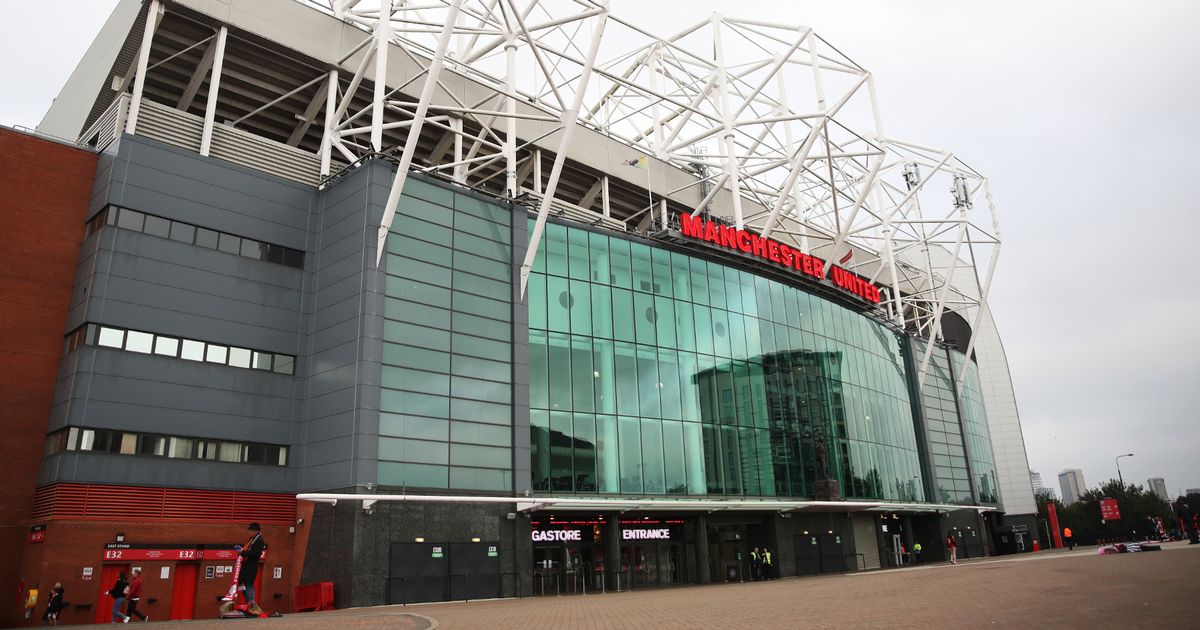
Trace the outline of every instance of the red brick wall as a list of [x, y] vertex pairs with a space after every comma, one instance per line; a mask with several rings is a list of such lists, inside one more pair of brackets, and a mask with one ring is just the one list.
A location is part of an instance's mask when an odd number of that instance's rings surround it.
[[[204, 544], [227, 545], [244, 543], [249, 536], [245, 523], [176, 523], [69, 521], [51, 521], [48, 525], [45, 542], [28, 546], [21, 569], [33, 580], [40, 583], [42, 593], [34, 619], [13, 622], [25, 626], [40, 625], [47, 590], [56, 582], [62, 582], [65, 589], [64, 599], [69, 605], [64, 608], [62, 622], [69, 624], [92, 623], [103, 592], [112, 586], [99, 580], [104, 568], [104, 545], [115, 542], [117, 533], [124, 534], [124, 542], [132, 544], [178, 544], [182, 547]], [[267, 561], [260, 564], [261, 590], [256, 596], [264, 610], [291, 613], [293, 586], [299, 575], [296, 552], [303, 553], [303, 546], [298, 544], [297, 535], [289, 532], [290, 525], [264, 525], [262, 533], [269, 546]], [[172, 588], [176, 573], [175, 562], [135, 560], [118, 562], [143, 568], [144, 593], [138, 609], [155, 621], [168, 619], [172, 604]], [[216, 618], [220, 604], [216, 599], [228, 590], [232, 576], [226, 575], [205, 578], [207, 566], [232, 566], [232, 560], [201, 560], [193, 614], [194, 619]], [[83, 577], [85, 567], [93, 568], [90, 581]], [[281, 578], [273, 578], [274, 567], [282, 567]], [[167, 580], [160, 577], [162, 567], [169, 567]], [[309, 527], [307, 520], [296, 529]]]
[[61, 355], [67, 312], [97, 160], [96, 154], [0, 127], [0, 341], [0, 422], [4, 438], [0, 442], [0, 460], [5, 466], [5, 481], [0, 486], [0, 603], [0, 626], [24, 613], [15, 601], [19, 583], [37, 581], [21, 574], [16, 560], [25, 549], [31, 508], [59, 360]]

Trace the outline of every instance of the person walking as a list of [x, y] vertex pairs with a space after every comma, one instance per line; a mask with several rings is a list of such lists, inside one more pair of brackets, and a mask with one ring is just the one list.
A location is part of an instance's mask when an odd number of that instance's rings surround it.
[[136, 609], [140, 600], [143, 586], [143, 581], [140, 568], [134, 568], [132, 572], [132, 577], [129, 588], [126, 614], [127, 612], [126, 623], [135, 616], [144, 622], [149, 620], [147, 616]]
[[261, 532], [261, 527], [257, 522], [249, 524], [247, 529], [254, 534], [239, 550], [239, 554], [242, 558], [242, 565], [238, 578], [238, 583], [243, 587], [246, 604], [252, 609], [257, 607], [254, 586], [258, 571], [259, 560], [264, 553], [267, 546]]
[[1063, 535], [1066, 541], [1066, 544], [1070, 550], [1074, 550], [1074, 545], [1073, 532], [1069, 527], [1065, 527], [1063, 533]]
[[946, 542], [946, 546], [948, 550], [951, 564], [957, 564], [957, 543], [952, 532], [951, 534], [947, 536]]
[[63, 597], [65, 590], [60, 581], [56, 582], [50, 594], [47, 604], [47, 608], [44, 614], [43, 619], [45, 625], [52, 626], [56, 626], [63, 606]]
[[914, 560], [916, 565], [922, 564], [922, 546], [920, 542], [915, 542], [913, 548]]
[[121, 608], [126, 600], [129, 586], [125, 571], [120, 571], [116, 581], [108, 593], [114, 600], [112, 611], [112, 623], [128, 623], [128, 616], [121, 612]]

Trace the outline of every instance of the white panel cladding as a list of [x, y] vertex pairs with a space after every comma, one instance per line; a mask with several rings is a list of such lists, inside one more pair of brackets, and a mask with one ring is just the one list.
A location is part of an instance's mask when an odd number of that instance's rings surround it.
[[975, 351], [977, 359], [1001, 496], [1001, 506], [1007, 514], [1034, 514], [1037, 510], [1030, 479], [1028, 461], [1018, 411], [1006, 356], [999, 334], [989, 310], [985, 310], [977, 336]]

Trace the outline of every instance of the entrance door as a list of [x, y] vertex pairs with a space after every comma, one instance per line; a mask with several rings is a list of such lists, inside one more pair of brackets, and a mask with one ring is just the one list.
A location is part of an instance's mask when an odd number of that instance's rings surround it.
[[796, 561], [796, 573], [798, 576], [803, 575], [814, 575], [820, 573], [819, 547], [817, 535], [799, 535], [794, 538]]
[[683, 580], [684, 570], [683, 561], [684, 553], [682, 544], [677, 541], [660, 545], [660, 584], [680, 584]]
[[635, 562], [634, 571], [634, 583], [638, 586], [656, 586], [658, 581], [658, 549], [655, 543], [633, 545], [633, 558]]
[[534, 594], [543, 595], [556, 595], [561, 594], [563, 586], [562, 582], [565, 553], [562, 545], [557, 544], [552, 546], [533, 547], [534, 566], [533, 571], [533, 584]]
[[820, 559], [820, 569], [821, 573], [831, 573], [844, 571], [844, 564], [843, 560], [841, 538], [840, 534], [834, 533], [822, 533], [818, 535], [818, 543]]
[[740, 540], [725, 541], [722, 546], [722, 557], [724, 566], [723, 571], [726, 581], [734, 582], [743, 580], [745, 576], [743, 574], [742, 557], [743, 555], [742, 544]]
[[105, 624], [112, 622], [112, 611], [114, 600], [108, 593], [117, 580], [119, 573], [124, 572], [128, 580], [130, 565], [126, 564], [105, 564], [102, 569], [99, 580], [99, 593], [97, 599], [97, 606], [92, 623]]
[[498, 553], [498, 543], [451, 543], [449, 547], [450, 600], [486, 599], [498, 597], [500, 593], [500, 573]]
[[172, 589], [169, 620], [189, 620], [193, 619], [199, 571], [199, 563], [177, 563], [175, 567], [175, 574]]
[[446, 601], [448, 594], [447, 545], [427, 543], [392, 543], [390, 551], [390, 567], [388, 587], [388, 601], [392, 604], [403, 604], [421, 602]]

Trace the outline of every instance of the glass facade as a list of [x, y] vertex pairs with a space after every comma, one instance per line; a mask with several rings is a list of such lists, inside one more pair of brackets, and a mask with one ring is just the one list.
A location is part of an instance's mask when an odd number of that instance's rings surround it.
[[383, 485], [492, 491], [512, 490], [512, 215], [507, 208], [409, 178], [386, 244], [386, 296], [382, 359], [378, 480]]
[[987, 422], [977, 364], [973, 361], [968, 361], [963, 353], [953, 352], [956, 375], [964, 375], [963, 387], [960, 398], [960, 407], [966, 432], [966, 441], [971, 469], [973, 486], [978, 503], [999, 503], [998, 482], [996, 475], [993, 454]]
[[613, 236], [549, 223], [528, 287], [532, 482], [536, 491], [562, 493], [808, 497], [822, 474], [817, 469], [816, 446], [826, 445], [829, 478], [837, 478], [846, 497], [924, 501], [901, 337], [878, 322], [799, 289], [728, 266]]
[[[955, 396], [955, 385], [948, 352], [942, 348], [935, 347], [932, 353], [921, 395], [929, 444], [929, 456], [938, 496], [933, 497], [936, 502], [968, 504], [973, 503], [970, 475], [966, 455], [966, 448]], [[920, 364], [927, 345], [924, 341], [913, 339], [914, 363]]]

